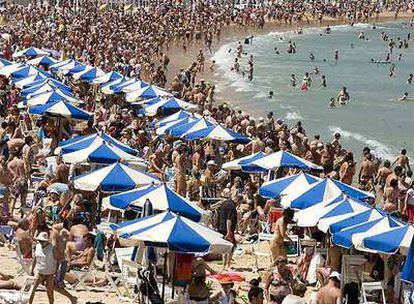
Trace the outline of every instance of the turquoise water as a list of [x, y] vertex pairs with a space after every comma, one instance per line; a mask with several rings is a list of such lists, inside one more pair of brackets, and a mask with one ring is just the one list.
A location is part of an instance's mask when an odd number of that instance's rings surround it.
[[[389, 78], [390, 64], [370, 64], [371, 59], [384, 60], [388, 51], [387, 44], [381, 40], [381, 32], [385, 32], [396, 41], [397, 37], [406, 38], [409, 32], [414, 37], [414, 29], [401, 23], [378, 24], [375, 30], [372, 25], [364, 24], [332, 26], [332, 34], [326, 35], [323, 28], [304, 28], [302, 36], [293, 32], [274, 32], [254, 38], [251, 45], [242, 44], [246, 54], [241, 60], [241, 70], [247, 70], [247, 61], [250, 54], [254, 54], [254, 81], [249, 81], [247, 77], [230, 70], [234, 62], [237, 41], [222, 46], [213, 56], [217, 66], [216, 75], [219, 79], [217, 87], [219, 94], [231, 95], [233, 103], [257, 117], [266, 115], [269, 111], [273, 111], [276, 117], [281, 117], [291, 124], [298, 120], [302, 121], [309, 136], [319, 133], [325, 140], [329, 140], [334, 132], [339, 131], [342, 135], [342, 143], [358, 154], [364, 146], [369, 146], [384, 157], [391, 158], [402, 148], [407, 148], [412, 157], [414, 152], [414, 84], [407, 84], [408, 75], [414, 72], [414, 51], [412, 39], [408, 49], [394, 49], [391, 60], [395, 65], [395, 77]], [[307, 92], [299, 90], [305, 72], [311, 72], [316, 66], [327, 79], [327, 88], [321, 87], [321, 76], [311, 75], [313, 85]], [[337, 95], [342, 86], [346, 86], [351, 97], [350, 104], [333, 109], [329, 108], [329, 100]], [[297, 47], [297, 54], [290, 54], [286, 52], [289, 40], [294, 41]], [[406, 91], [413, 99], [403, 103], [397, 101]], [[297, 88], [290, 86], [290, 74], [296, 74]], [[363, 31], [367, 40], [358, 40], [358, 34]], [[334, 60], [334, 51], [339, 50], [339, 61]], [[311, 63], [308, 52], [314, 53], [315, 61]], [[267, 98], [269, 91], [275, 91], [272, 99]], [[398, 62], [398, 57], [401, 52], [402, 60]], [[276, 55], [275, 46], [281, 54]]]

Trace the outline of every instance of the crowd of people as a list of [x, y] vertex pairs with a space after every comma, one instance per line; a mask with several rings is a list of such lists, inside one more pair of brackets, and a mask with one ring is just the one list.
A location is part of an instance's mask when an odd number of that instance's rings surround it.
[[[236, 247], [238, 243], [247, 242], [260, 231], [258, 220], [266, 220], [274, 208], [280, 208], [280, 200], [266, 200], [258, 195], [258, 189], [263, 182], [262, 176], [228, 172], [221, 169], [223, 163], [257, 152], [271, 153], [283, 149], [323, 167], [323, 172], [314, 172], [376, 193], [377, 199], [373, 205], [410, 222], [414, 222], [414, 189], [409, 159], [405, 149], [393, 160], [384, 160], [368, 147], [363, 150], [360, 161], [356, 161], [352, 152], [342, 146], [340, 132], [328, 140], [308, 134], [300, 121], [290, 126], [271, 112], [264, 118], [255, 119], [247, 113], [216, 101], [214, 84], [202, 79], [207, 53], [220, 38], [223, 28], [231, 26], [248, 27], [263, 27], [265, 23], [282, 22], [293, 24], [334, 18], [350, 22], [365, 21], [387, 10], [396, 13], [413, 10], [412, 2], [391, 0], [381, 7], [371, 1], [347, 0], [334, 4], [315, 1], [288, 1], [256, 8], [235, 8], [231, 5], [197, 3], [191, 7], [175, 3], [166, 3], [135, 11], [123, 10], [123, 6], [102, 9], [93, 1], [84, 1], [76, 10], [69, 2], [61, 1], [59, 7], [34, 3], [26, 7], [11, 5], [1, 12], [2, 58], [12, 60], [14, 51], [33, 46], [56, 51], [54, 55], [60, 59], [74, 58], [107, 71], [117, 71], [126, 76], [139, 78], [169, 90], [177, 97], [198, 105], [200, 114], [252, 139], [248, 144], [178, 140], [172, 137], [158, 135], [151, 126], [158, 118], [144, 116], [125, 102], [123, 95], [104, 95], [97, 88], [65, 76], [59, 75], [61, 81], [72, 88], [76, 97], [85, 102], [85, 109], [95, 114], [85, 125], [65, 119], [59, 127], [55, 119], [46, 117], [36, 118], [17, 106], [20, 100], [18, 88], [6, 77], [0, 77], [0, 152], [0, 187], [2, 209], [0, 223], [13, 228], [16, 245], [24, 258], [34, 258], [33, 269], [37, 274], [35, 285], [45, 284], [49, 303], [53, 303], [55, 290], [75, 304], [78, 299], [66, 291], [65, 284], [75, 284], [78, 279], [72, 271], [90, 265], [96, 255], [103, 259], [103, 249], [121, 246], [116, 236], [105, 237], [96, 231], [100, 208], [98, 192], [76, 191], [72, 186], [74, 174], [85, 169], [66, 164], [57, 156], [55, 165], [49, 166], [47, 160], [62, 139], [104, 131], [135, 150], [149, 163], [148, 171], [167, 181], [174, 181], [174, 190], [212, 213], [211, 225]], [[315, 303], [336, 303], [342, 298], [340, 268], [340, 256], [344, 251], [330, 244], [326, 268], [315, 270], [313, 281], [306, 280], [311, 253], [298, 262], [293, 272], [288, 262], [284, 245], [294, 214], [288, 208], [274, 224], [270, 246], [272, 271], [261, 284], [257, 279], [250, 282], [248, 297], [249, 303], [263, 303], [264, 299], [272, 303], [305, 303], [306, 284], [321, 283]], [[189, 298], [202, 302], [208, 298], [234, 300], [233, 282], [222, 280], [219, 292], [211, 295], [206, 284], [207, 271], [211, 274], [218, 272], [199, 258], [193, 261]], [[173, 44], [182, 46], [184, 54], [191, 45], [201, 46], [193, 65], [180, 70], [173, 79], [166, 79], [170, 61], [168, 50]], [[388, 267], [378, 255], [370, 255], [371, 272], [391, 280], [390, 273], [401, 265], [396, 262]], [[21, 288], [8, 275], [0, 273], [0, 289]], [[223, 270], [232, 269], [234, 258], [231, 253], [223, 256]], [[109, 284], [104, 278], [89, 278], [86, 283], [100, 286]], [[218, 206], [212, 205], [206, 197], [218, 200]], [[50, 138], [51, 143], [45, 146], [43, 138]], [[285, 170], [284, 174], [294, 174], [296, 170]], [[299, 280], [292, 275], [303, 273]], [[28, 193], [35, 193], [29, 202]], [[34, 303], [34, 292], [29, 303]]]

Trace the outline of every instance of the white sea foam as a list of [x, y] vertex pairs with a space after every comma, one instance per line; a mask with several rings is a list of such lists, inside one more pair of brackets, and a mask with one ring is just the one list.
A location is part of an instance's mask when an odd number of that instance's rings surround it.
[[342, 137], [346, 138], [350, 138], [366, 144], [366, 145], [375, 150], [375, 152], [383, 158], [389, 159], [393, 159], [395, 154], [396, 149], [389, 147], [377, 140], [376, 139], [368, 138], [358, 133], [354, 133], [343, 129], [341, 127], [335, 126], [329, 126], [328, 128], [332, 133], [336, 133], [336, 132], [340, 133]]
[[288, 120], [297, 120], [302, 119], [302, 117], [299, 112], [293, 111], [295, 112], [290, 112], [286, 113], [285, 118]]

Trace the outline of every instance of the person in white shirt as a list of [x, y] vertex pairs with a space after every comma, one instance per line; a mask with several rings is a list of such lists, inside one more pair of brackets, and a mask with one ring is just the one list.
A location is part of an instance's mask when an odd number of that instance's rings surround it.
[[64, 289], [55, 287], [55, 276], [57, 265], [57, 257], [58, 253], [56, 244], [52, 244], [49, 239], [49, 236], [47, 232], [40, 232], [36, 239], [38, 242], [35, 247], [34, 258], [32, 269], [32, 273], [36, 273], [36, 279], [33, 290], [30, 296], [29, 304], [32, 304], [34, 299], [36, 288], [41, 284], [45, 284], [49, 304], [54, 304], [54, 290], [55, 290], [68, 298], [71, 302], [73, 304], [77, 303], [77, 298], [71, 295]]

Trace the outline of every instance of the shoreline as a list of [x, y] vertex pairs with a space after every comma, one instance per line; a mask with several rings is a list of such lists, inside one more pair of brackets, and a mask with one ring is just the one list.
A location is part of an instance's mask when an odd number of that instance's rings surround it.
[[[290, 25], [280, 24], [280, 22], [273, 22], [265, 25], [263, 29], [254, 28], [242, 29], [233, 25], [223, 30], [220, 41], [216, 40], [211, 54], [206, 55], [206, 68], [210, 63], [212, 58], [222, 46], [226, 44], [244, 40], [245, 37], [254, 36], [262, 36], [274, 32], [286, 32], [301, 28], [305, 30], [311, 28], [322, 28], [329, 24], [330, 26], [347, 25], [348, 23], [341, 20], [323, 20], [322, 22], [314, 21], [309, 23], [305, 22]], [[197, 74], [196, 83], [202, 78], [216, 86], [215, 101], [215, 105], [225, 104], [234, 109], [239, 109], [248, 114], [253, 118], [265, 117], [266, 111], [260, 109], [257, 102], [250, 102], [242, 97], [242, 92], [236, 91], [236, 88], [229, 86], [220, 86], [221, 81], [227, 81], [223, 72], [216, 66], [213, 72], [206, 70], [205, 72]], [[198, 49], [205, 49], [204, 45], [193, 45], [189, 47], [186, 56], [182, 56], [182, 50], [179, 46], [175, 45], [171, 47], [169, 55], [175, 68], [185, 68], [195, 61]], [[396, 19], [391, 13], [385, 13], [378, 18], [372, 18], [365, 24], [380, 23], [388, 23], [407, 21], [414, 17], [414, 14], [403, 14]], [[290, 124], [300, 119], [307, 126], [307, 120], [300, 117], [289, 119]], [[394, 157], [398, 150], [403, 146], [397, 145], [397, 150], [386, 156], [384, 158]], [[323, 126], [313, 131], [318, 133], [322, 131]], [[352, 150], [358, 145], [357, 141], [353, 146]], [[348, 136], [352, 142], [352, 136]], [[324, 140], [330, 140], [327, 136]], [[377, 147], [372, 147], [375, 151]], [[375, 136], [371, 139], [376, 140]], [[407, 149], [411, 149], [409, 145]]]
[[[212, 72], [208, 70], [208, 66], [216, 52], [224, 45], [230, 43], [238, 41], [250, 36], [262, 36], [276, 31], [287, 32], [300, 28], [305, 29], [328, 26], [346, 25], [350, 24], [346, 20], [332, 19], [323, 19], [321, 22], [314, 20], [307, 22], [302, 21], [291, 25], [282, 23], [278, 21], [274, 21], [266, 22], [262, 30], [256, 27], [240, 28], [233, 24], [223, 29], [219, 41], [217, 39], [213, 42], [212, 53], [210, 54], [202, 42], [199, 44], [194, 44], [187, 47], [187, 51], [184, 55], [182, 47], [175, 42], [166, 53], [167, 53], [171, 60], [168, 72], [167, 73], [168, 85], [171, 83], [172, 79], [179, 71], [179, 69], [189, 67], [196, 59], [197, 53], [201, 48], [205, 52], [206, 58], [205, 71], [197, 74], [196, 82], [202, 79], [210, 82], [217, 87], [217, 83], [223, 80], [223, 75], [219, 74], [217, 68]], [[249, 113], [254, 118], [258, 118], [259, 114], [250, 108], [244, 109], [242, 104], [236, 102], [239, 97], [236, 91], [232, 88], [227, 88], [222, 90], [216, 91], [215, 96], [216, 104], [222, 104], [224, 103], [233, 108], [239, 108], [245, 112]], [[381, 13], [378, 18], [370, 18], [368, 23], [395, 22], [409, 20], [414, 17], [414, 13], [409, 14], [405, 13], [395, 18], [392, 12]]]

